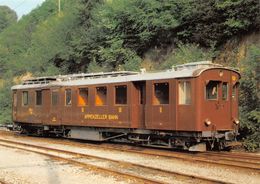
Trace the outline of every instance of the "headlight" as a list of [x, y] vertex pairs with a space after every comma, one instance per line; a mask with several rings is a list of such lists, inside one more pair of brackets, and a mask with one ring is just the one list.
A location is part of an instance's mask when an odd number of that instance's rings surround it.
[[240, 123], [238, 119], [234, 118], [233, 121], [234, 124], [238, 125]]
[[204, 123], [205, 123], [206, 127], [207, 126], [211, 125], [211, 121], [208, 119], [206, 119]]

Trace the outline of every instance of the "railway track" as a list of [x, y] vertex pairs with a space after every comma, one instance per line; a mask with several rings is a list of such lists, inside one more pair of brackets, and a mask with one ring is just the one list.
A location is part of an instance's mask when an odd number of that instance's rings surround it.
[[202, 153], [199, 155], [213, 156], [211, 157], [222, 155], [220, 156], [227, 159], [231, 159], [230, 158], [234, 160], [234, 159], [236, 160], [240, 160], [253, 163], [260, 163], [260, 154], [259, 156], [248, 153], [249, 154], [241, 153], [224, 152], [205, 152], [207, 153]]
[[[65, 140], [63, 139], [61, 144], [65, 144], [72, 145], [89, 148], [100, 149], [105, 149], [113, 151], [127, 152], [145, 155], [158, 156], [169, 158], [186, 160], [189, 161], [195, 161], [201, 163], [205, 163], [228, 167], [258, 171], [260, 170], [260, 156], [250, 153], [241, 153], [219, 152], [215, 152], [211, 151], [209, 152], [195, 153], [179, 152], [166, 150], [141, 147], [126, 145], [105, 143], [97, 145], [93, 144], [76, 142], [72, 140]], [[56, 139], [47, 138], [48, 141], [55, 144], [60, 141]], [[15, 136], [21, 137], [21, 134]]]
[[[171, 150], [171, 151], [167, 150], [157, 149], [143, 147], [131, 146], [127, 145], [115, 144], [106, 143], [98, 145], [86, 143], [80, 144], [80, 146], [88, 148], [101, 149], [105, 149], [113, 151], [128, 152], [138, 154], [154, 156], [158, 156], [167, 158], [180, 159], [188, 161], [193, 161], [210, 164], [228, 167], [240, 169], [243, 169], [255, 171], [260, 171], [260, 157], [252, 154], [240, 154], [236, 153], [216, 152], [212, 152], [212, 151], [200, 153], [195, 153], [179, 152]], [[73, 141], [69, 141], [69, 144], [72, 144], [79, 145]]]
[[[221, 152], [217, 152], [209, 151], [211, 152], [193, 153], [181, 152], [150, 148], [133, 146], [127, 145], [115, 144], [105, 143], [97, 145], [88, 143], [82, 143], [76, 142], [72, 140], [64, 140], [63, 138], [62, 143], [63, 144], [73, 145], [87, 148], [100, 149], [105, 149], [113, 151], [128, 152], [132, 153], [145, 155], [158, 156], [168, 158], [179, 159], [189, 161], [195, 161], [199, 163], [205, 163], [215, 165], [240, 169], [244, 169], [248, 170], [259, 171], [260, 169], [260, 156], [256, 156], [255, 154], [245, 153], [239, 153]], [[57, 139], [49, 139], [48, 137], [48, 141], [55, 143], [57, 143]]]
[[125, 161], [121, 161], [102, 157], [85, 154], [64, 150], [31, 144], [8, 140], [0, 139], [0, 145], [3, 146], [22, 150], [32, 152], [50, 157], [54, 159], [69, 163], [75, 165], [98, 172], [112, 174], [117, 177], [135, 181], [139, 183], [173, 183], [177, 180], [185, 182], [200, 183], [229, 183], [224, 181], [223, 181], [206, 177], [166, 170], [159, 168], [152, 167], [144, 165]]
[[112, 151], [117, 150], [117, 151], [121, 151], [133, 153], [146, 155], [159, 156], [169, 158], [180, 159], [184, 160], [193, 161], [216, 165], [230, 167], [234, 168], [260, 171], [260, 156], [256, 156], [244, 154], [240, 154], [220, 152], [216, 152], [194, 153], [180, 152], [163, 150], [141, 147], [120, 145], [116, 144], [103, 144], [96, 146], [98, 145], [90, 144], [84, 144], [83, 147], [88, 147], [98, 149], [108, 149]]

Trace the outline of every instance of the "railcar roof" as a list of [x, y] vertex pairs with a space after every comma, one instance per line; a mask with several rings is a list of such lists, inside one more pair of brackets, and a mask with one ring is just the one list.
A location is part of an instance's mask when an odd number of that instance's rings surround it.
[[140, 81], [155, 80], [175, 78], [190, 78], [199, 76], [202, 72], [211, 69], [224, 69], [231, 70], [238, 73], [238, 71], [232, 68], [224, 67], [218, 64], [214, 64], [208, 61], [204, 61], [202, 62], [198, 62], [190, 63], [182, 65], [173, 66], [173, 68], [169, 70], [157, 72], [146, 72], [143, 70], [140, 72], [123, 71], [115, 72], [100, 73], [80, 74], [65, 75], [33, 78], [25, 81], [20, 85], [13, 86], [12, 90], [18, 89], [37, 88], [44, 88], [64, 86], [79, 86], [95, 84], [102, 84], [115, 83], [135, 81]]

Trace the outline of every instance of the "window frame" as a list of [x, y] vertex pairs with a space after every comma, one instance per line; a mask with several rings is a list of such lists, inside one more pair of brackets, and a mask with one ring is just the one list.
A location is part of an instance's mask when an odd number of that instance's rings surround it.
[[[127, 106], [128, 104], [128, 88], [127, 84], [118, 84], [120, 85], [115, 85], [114, 88], [114, 105], [117, 106]], [[126, 103], [116, 103], [117, 97], [116, 92], [117, 92], [116, 88], [117, 90], [117, 87], [123, 87], [121, 86], [125, 86], [126, 90], [126, 97], [125, 95], [126, 99]]]
[[[213, 80], [209, 80], [206, 84], [204, 88], [205, 89], [204, 92], [205, 96], [205, 100], [210, 101], [218, 101], [219, 99], [219, 85], [221, 82], [222, 81]], [[217, 93], [216, 92], [217, 96], [216, 99], [208, 99], [207, 96], [207, 86], [211, 81], [216, 82], [217, 82], [217, 91], [216, 89]]]
[[[181, 80], [179, 81], [178, 82], [178, 105], [191, 105], [192, 103], [192, 84], [190, 80]], [[188, 103], [180, 103], [180, 84], [183, 83], [184, 84], [189, 83], [190, 87], [190, 92], [189, 90], [190, 96], [190, 102]], [[184, 94], [186, 99], [187, 99], [186, 94], [186, 90], [184, 90]], [[188, 87], [183, 88], [185, 89]]]
[[[59, 91], [57, 90], [51, 90], [51, 106], [53, 107], [58, 106], [59, 102]], [[54, 93], [58, 94], [56, 95], [57, 97], [56, 103], [54, 105], [53, 102], [53, 93]]]
[[16, 102], [18, 102], [17, 99], [17, 94], [18, 96], [17, 91], [14, 91], [13, 94], [13, 107], [16, 108], [17, 108], [18, 103]]
[[[66, 93], [64, 93], [65, 95], [64, 94], [65, 99], [65, 106], [67, 107], [71, 107], [72, 105], [72, 89], [70, 88], [66, 88], [64, 92]], [[67, 103], [67, 91], [70, 91], [70, 103]]]
[[[105, 85], [101, 85], [103, 86], [96, 86], [95, 89], [95, 93], [94, 100], [95, 98], [94, 105], [100, 107], [109, 105], [108, 104], [108, 87]], [[98, 90], [98, 88], [105, 88], [106, 90], [106, 95], [105, 104], [99, 105], [96, 103], [96, 99]]]
[[[153, 89], [152, 94], [152, 105], [155, 106], [170, 105], [170, 82], [168, 81], [157, 81], [159, 82], [154, 82], [152, 85], [152, 91]], [[160, 103], [156, 104], [155, 101], [156, 96], [155, 93], [155, 85], [157, 84], [168, 84], [168, 97], [167, 101], [168, 99], [167, 103]]]
[[141, 105], [146, 105], [146, 88], [145, 83], [143, 86], [139, 86], [138, 95], [139, 100], [138, 98], [138, 104]]
[[[229, 83], [227, 82], [222, 82], [222, 87], [221, 91], [222, 95], [221, 100], [224, 101], [228, 101], [229, 99]], [[226, 85], [226, 99], [223, 98], [223, 87], [225, 83]]]
[[231, 98], [233, 101], [237, 101], [238, 99], [238, 95], [239, 97], [238, 92], [238, 87], [239, 83], [237, 81], [236, 83], [232, 85], [231, 92]]
[[[22, 106], [25, 107], [29, 105], [29, 91], [22, 91]], [[27, 93], [27, 102], [25, 105], [24, 100], [24, 93]]]
[[[35, 106], [42, 106], [43, 105], [43, 101], [42, 90], [36, 90], [35, 93]], [[41, 105], [37, 104], [37, 98], [38, 100], [37, 96], [37, 92], [41, 92], [41, 104], [39, 104]]]
[[[77, 98], [77, 106], [80, 107], [84, 107], [89, 106], [89, 87], [79, 87], [77, 90], [77, 96], [78, 94]], [[79, 102], [79, 98], [78, 97], [81, 96], [80, 93], [81, 88], [82, 89], [86, 89], [87, 91], [87, 104], [85, 105], [80, 105]]]

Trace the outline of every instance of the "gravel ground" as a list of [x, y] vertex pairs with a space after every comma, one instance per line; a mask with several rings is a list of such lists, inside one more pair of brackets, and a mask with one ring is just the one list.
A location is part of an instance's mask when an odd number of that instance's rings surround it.
[[91, 171], [84, 170], [78, 167], [73, 166], [65, 164], [62, 162], [55, 161], [44, 156], [33, 153], [28, 152], [15, 149], [12, 149], [0, 146], [0, 180], [6, 183], [15, 184], [66, 184], [87, 183], [85, 184], [102, 183], [114, 184], [121, 183], [130, 183], [126, 181], [119, 181], [118, 178], [114, 178], [111, 176], [107, 176], [91, 172]]
[[[53, 143], [56, 141], [48, 141], [48, 139], [41, 138], [21, 137], [16, 137], [16, 141], [21, 141], [33, 144], [52, 147], [52, 148], [61, 149], [98, 156], [112, 159], [126, 161], [134, 163], [142, 164], [148, 166], [165, 169], [172, 171], [183, 172], [183, 173], [192, 174], [200, 176], [208, 176], [208, 177], [233, 183], [237, 183], [258, 184], [260, 180], [260, 173], [243, 170], [227, 168], [218, 166], [214, 166], [210, 164], [203, 164], [196, 162], [192, 162], [175, 159], [164, 158], [159, 156], [145, 156], [137, 154], [117, 151], [106, 150], [76, 146], [74, 145], [62, 144], [61, 140], [57, 141], [57, 143]], [[48, 169], [45, 168], [45, 172], [44, 178], [48, 178], [53, 175], [48, 174], [51, 169], [55, 168], [55, 172], [51, 172], [55, 177], [55, 173], [59, 173], [61, 171], [57, 181], [64, 179], [65, 183], [72, 181], [62, 178], [70, 176], [73, 171], [70, 170], [76, 170], [80, 176], [74, 178], [83, 178], [76, 181], [91, 181], [86, 183], [100, 183], [104, 181], [104, 177], [91, 173], [87, 174], [81, 170], [65, 165], [60, 166], [59, 164], [55, 163], [55, 166], [50, 165], [50, 161], [47, 160], [44, 164], [40, 164], [42, 169], [48, 166]], [[30, 173], [32, 169], [39, 168], [34, 164], [38, 162], [38, 156], [34, 154], [34, 156], [29, 158], [28, 154], [21, 158], [28, 159], [31, 163], [33, 159], [34, 160], [36, 160], [27, 167], [24, 172], [22, 168], [20, 175], [22, 179], [26, 179], [26, 176]], [[2, 174], [2, 170], [7, 171], [2, 169], [2, 156], [7, 153], [0, 153], [1, 157], [0, 162], [0, 181], [3, 180], [3, 176], [7, 176], [8, 179], [11, 175]], [[116, 182], [115, 179], [111, 178], [110, 179], [106, 178], [105, 183], [110, 183]], [[10, 167], [7, 161], [6, 163], [6, 168]], [[46, 179], [41, 183], [48, 182], [48, 179]], [[94, 177], [92, 181], [91, 180], [88, 176]], [[9, 135], [9, 139], [13, 139], [13, 137]], [[8, 136], [4, 136], [3, 138], [8, 138]], [[20, 160], [20, 156], [13, 158], [18, 158]], [[27, 169], [27, 175], [24, 173]], [[87, 180], [84, 180], [84, 177], [88, 178]], [[1, 131], [0, 133], [0, 139], [1, 137]], [[29, 176], [29, 181], [31, 179]]]

